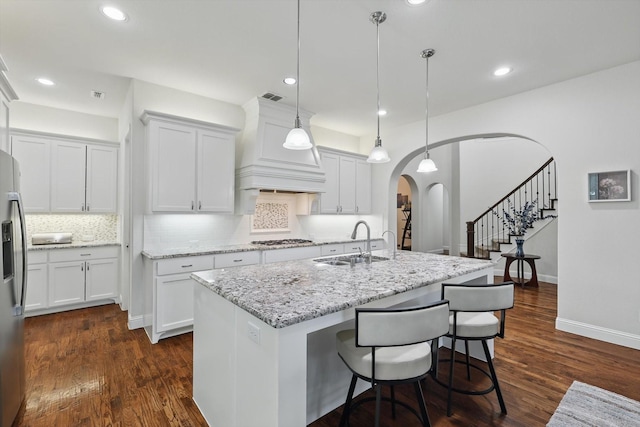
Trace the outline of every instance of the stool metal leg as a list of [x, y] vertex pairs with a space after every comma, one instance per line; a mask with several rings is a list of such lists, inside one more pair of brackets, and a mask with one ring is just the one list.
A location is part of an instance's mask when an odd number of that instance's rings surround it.
[[447, 416], [451, 416], [452, 413], [451, 408], [452, 393], [453, 383], [454, 368], [455, 362], [455, 350], [456, 340], [454, 335], [451, 340], [451, 355], [450, 360], [449, 377], [449, 381], [447, 399]]
[[392, 418], [395, 419], [396, 417], [396, 403], [395, 396], [394, 387], [392, 384], [390, 387], [390, 395], [392, 407]]
[[379, 427], [380, 419], [380, 415], [381, 393], [382, 387], [379, 383], [376, 386], [376, 398], [375, 419], [375, 427]]
[[431, 425], [426, 408], [424, 397], [421, 386], [419, 380], [414, 383], [414, 388], [416, 393], [416, 397], [419, 404], [422, 421], [423, 427], [430, 427]]
[[470, 370], [470, 360], [469, 341], [464, 339], [465, 345], [466, 364], [467, 376], [468, 381], [472, 380], [471, 379]]
[[350, 386], [346, 400], [344, 406], [343, 412], [341, 417], [339, 426], [344, 427], [347, 425], [350, 414], [351, 405], [354, 392], [357, 380], [357, 375], [353, 374]]
[[498, 380], [491, 357], [486, 340], [482, 340], [482, 344], [487, 362], [491, 375], [493, 383], [498, 399], [501, 408], [501, 412], [506, 415], [507, 411], [503, 398], [499, 385]]

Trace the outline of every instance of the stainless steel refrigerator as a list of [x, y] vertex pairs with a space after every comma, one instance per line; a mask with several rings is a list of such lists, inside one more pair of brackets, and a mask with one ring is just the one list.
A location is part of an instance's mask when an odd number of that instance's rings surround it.
[[19, 190], [19, 169], [17, 161], [0, 149], [0, 220], [2, 243], [0, 253], [2, 260], [0, 273], [2, 278], [0, 287], [0, 427], [10, 427], [13, 423], [24, 399], [25, 393], [24, 330], [24, 310], [26, 295], [27, 265], [26, 232], [23, 207]]

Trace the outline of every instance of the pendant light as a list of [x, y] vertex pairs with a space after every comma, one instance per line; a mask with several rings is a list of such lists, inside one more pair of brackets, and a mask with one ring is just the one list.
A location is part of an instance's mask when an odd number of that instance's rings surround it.
[[385, 163], [390, 161], [388, 153], [382, 146], [380, 135], [380, 101], [379, 78], [379, 45], [380, 47], [379, 38], [379, 24], [383, 23], [386, 19], [386, 13], [377, 10], [370, 15], [370, 21], [376, 25], [377, 41], [377, 54], [376, 69], [377, 91], [377, 135], [374, 147], [370, 153], [369, 157], [367, 158], [367, 162], [372, 163]]
[[299, 116], [299, 91], [300, 81], [299, 77], [300, 63], [300, 0], [298, 0], [297, 5], [297, 62], [296, 85], [296, 116], [294, 124], [294, 128], [290, 130], [286, 137], [283, 147], [287, 149], [296, 150], [303, 150], [312, 148], [312, 144], [309, 136], [306, 131], [302, 128]]
[[434, 172], [438, 170], [434, 162], [430, 159], [429, 155], [428, 146], [428, 109], [429, 101], [428, 78], [429, 73], [428, 68], [429, 58], [435, 54], [435, 49], [426, 49], [421, 52], [422, 59], [423, 57], [426, 61], [426, 101], [425, 124], [425, 152], [423, 160], [420, 163], [417, 172], [422, 173]]

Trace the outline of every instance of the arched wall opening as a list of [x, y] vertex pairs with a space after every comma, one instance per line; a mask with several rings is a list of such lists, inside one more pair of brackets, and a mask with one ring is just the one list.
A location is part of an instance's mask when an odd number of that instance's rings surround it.
[[[462, 136], [430, 144], [430, 151], [441, 146], [448, 154], [442, 157], [440, 150], [432, 151], [432, 158], [445, 158], [438, 166], [440, 171], [433, 175], [416, 173], [424, 149], [415, 149], [399, 161], [391, 175], [390, 187], [395, 199], [399, 178], [403, 176], [415, 184], [417, 190], [412, 193], [412, 240], [413, 250], [436, 253], [446, 253], [457, 255], [465, 251], [466, 229], [465, 222], [471, 220], [510, 191], [552, 155], [542, 144], [524, 136], [505, 133], [486, 134]], [[546, 269], [550, 272], [540, 280], [557, 283], [557, 224], [546, 238], [552, 246], [546, 252]], [[395, 203], [389, 210], [389, 222], [393, 224], [399, 218]], [[505, 263], [499, 259], [495, 272], [500, 275]], [[543, 251], [549, 245], [540, 243], [530, 247]], [[521, 178], [511, 179], [503, 178], [519, 173]], [[505, 154], [495, 160], [496, 152]]]

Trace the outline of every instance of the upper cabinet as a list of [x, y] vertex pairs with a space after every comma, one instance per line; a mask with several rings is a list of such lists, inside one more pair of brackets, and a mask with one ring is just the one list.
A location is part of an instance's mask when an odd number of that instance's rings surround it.
[[328, 214], [369, 214], [371, 210], [371, 165], [366, 162], [366, 156], [353, 153], [349, 153], [324, 147], [317, 147], [326, 175], [325, 192], [320, 195], [319, 213]]
[[145, 111], [141, 118], [146, 127], [147, 146], [149, 155], [149, 168], [148, 172], [150, 204], [150, 210], [154, 212], [191, 212], [234, 213], [235, 140], [237, 129], [210, 123], [155, 112]]
[[11, 86], [5, 74], [7, 67], [0, 55], [0, 149], [6, 152], [10, 152], [9, 145], [9, 126], [10, 104], [11, 101], [18, 99], [17, 95]]
[[21, 173], [21, 187], [26, 211], [30, 213], [43, 213], [47, 212], [62, 213], [115, 213], [117, 208], [118, 162], [118, 146], [90, 140], [24, 131], [13, 131], [11, 140], [12, 154], [19, 162]]

